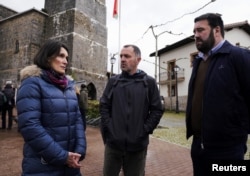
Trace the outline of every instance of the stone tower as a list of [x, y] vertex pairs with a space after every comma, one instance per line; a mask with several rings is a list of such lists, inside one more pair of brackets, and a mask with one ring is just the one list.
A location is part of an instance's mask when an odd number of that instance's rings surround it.
[[107, 60], [107, 39], [106, 16], [106, 7], [105, 0], [45, 0], [45, 6], [42, 11], [34, 9], [32, 9], [19, 13], [0, 4], [0, 87], [2, 88], [7, 81], [11, 81], [16, 88], [20, 84], [19, 75], [19, 71], [26, 66], [32, 64], [34, 56], [46, 39], [54, 39], [62, 41], [66, 43], [70, 50], [69, 57], [69, 68], [67, 72], [80, 84], [84, 81], [87, 85], [92, 99], [98, 99], [101, 95], [106, 84]]
[[92, 98], [98, 98], [101, 94], [104, 88], [106, 80], [107, 62], [107, 39], [106, 16], [106, 11], [105, 0], [45, 0], [45, 10], [49, 16], [46, 22], [46, 29], [45, 34], [46, 38], [53, 38], [65, 42], [69, 47], [71, 52], [70, 55], [70, 67], [69, 72], [77, 81], [84, 80], [88, 85], [89, 90], [93, 92]]
[[0, 5], [0, 17], [1, 15], [0, 24], [0, 87], [1, 89], [5, 86], [6, 82], [11, 82], [15, 88], [20, 84], [19, 74], [20, 70], [26, 66], [32, 64], [34, 56], [39, 49], [41, 45], [44, 41], [44, 25], [48, 15], [41, 11], [35, 9], [31, 9], [27, 11], [19, 13], [12, 10], [6, 7]]

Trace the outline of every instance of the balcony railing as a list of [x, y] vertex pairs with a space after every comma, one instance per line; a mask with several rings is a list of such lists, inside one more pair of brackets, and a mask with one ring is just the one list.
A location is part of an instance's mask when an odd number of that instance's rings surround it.
[[[170, 72], [170, 73], [167, 71], [165, 72], [160, 73], [160, 84], [165, 84], [170, 82], [171, 81], [173, 82], [171, 83], [175, 83], [172, 81], [174, 81], [176, 76], [175, 72]], [[178, 82], [180, 81], [184, 81], [185, 79], [184, 72], [184, 68], [181, 68], [178, 72], [177, 77], [178, 75]]]

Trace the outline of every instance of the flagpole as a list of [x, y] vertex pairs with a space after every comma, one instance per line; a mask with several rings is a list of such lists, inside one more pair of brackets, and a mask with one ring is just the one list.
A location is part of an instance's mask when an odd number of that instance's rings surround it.
[[119, 0], [118, 5], [119, 8], [118, 13], [119, 22], [118, 31], [119, 29], [118, 36], [118, 53], [117, 51], [118, 55], [118, 60], [117, 58], [118, 62], [117, 61], [118, 64], [118, 75], [120, 72], [120, 56], [119, 58], [120, 54], [120, 51], [121, 47], [120, 49], [121, 45], [120, 47], [121, 37], [121, 0]]

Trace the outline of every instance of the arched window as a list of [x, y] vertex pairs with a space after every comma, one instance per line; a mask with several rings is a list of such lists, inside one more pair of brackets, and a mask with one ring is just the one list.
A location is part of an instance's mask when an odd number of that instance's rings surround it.
[[20, 41], [16, 40], [15, 47], [15, 53], [18, 53], [19, 51], [19, 42]]

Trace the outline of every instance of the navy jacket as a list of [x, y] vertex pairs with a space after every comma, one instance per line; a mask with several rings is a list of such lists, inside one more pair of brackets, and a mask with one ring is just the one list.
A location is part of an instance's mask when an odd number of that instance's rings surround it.
[[131, 76], [125, 73], [110, 78], [110, 79], [100, 100], [100, 111], [102, 119], [101, 122], [103, 139], [106, 144], [113, 148], [125, 151], [138, 151], [146, 148], [149, 142], [149, 136], [157, 126], [159, 122], [163, 112], [159, 93], [158, 88], [155, 81], [152, 77], [148, 76], [142, 71]]
[[[249, 79], [250, 71], [250, 51], [241, 49], [241, 48], [232, 46], [229, 42], [225, 41], [223, 45], [213, 56], [207, 72], [204, 87], [202, 113], [201, 135], [204, 147], [229, 147], [235, 145], [240, 142], [246, 142], [247, 137], [250, 127], [250, 77]], [[201, 58], [194, 59], [192, 75], [190, 79], [188, 95], [188, 100], [186, 113], [187, 139], [193, 134], [191, 127], [191, 111], [194, 81], [195, 81], [197, 71]]]
[[23, 155], [24, 155], [22, 166], [23, 176], [45, 176], [49, 175], [54, 176], [70, 176], [68, 175], [76, 176], [80, 175], [80, 169], [69, 168], [66, 164], [69, 151], [79, 153], [84, 157], [86, 150], [86, 141], [80, 112], [73, 82], [69, 80], [68, 86], [63, 90], [52, 84], [36, 65], [25, 67], [21, 72], [21, 78], [22, 82], [20, 88], [18, 89], [17, 100], [18, 122], [19, 129], [24, 139]]

